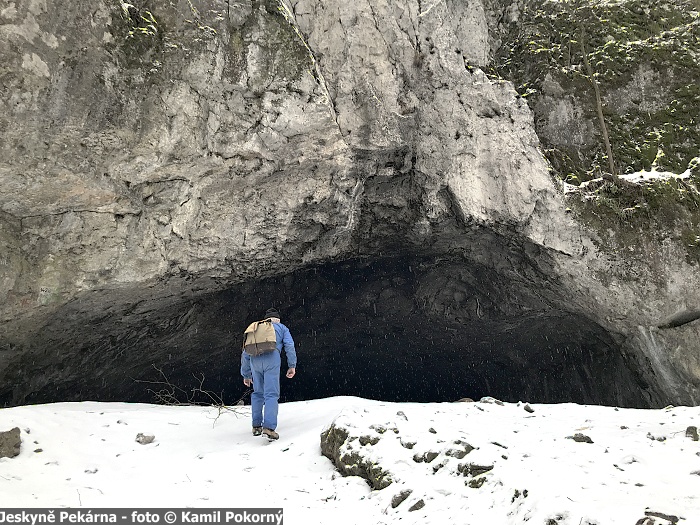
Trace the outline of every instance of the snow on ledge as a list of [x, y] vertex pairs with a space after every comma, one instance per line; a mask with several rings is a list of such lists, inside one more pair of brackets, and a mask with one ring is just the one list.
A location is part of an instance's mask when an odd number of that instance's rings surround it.
[[[642, 171], [620, 175], [619, 178], [627, 182], [635, 184], [651, 183], [657, 181], [664, 181], [676, 179], [686, 180], [690, 178], [691, 174], [690, 169], [680, 174], [676, 174], [672, 172], [660, 171], [653, 169], [649, 171]], [[563, 181], [562, 186], [564, 194], [577, 193], [585, 189], [590, 185], [597, 187], [604, 179], [599, 177], [581, 183], [580, 185], [573, 185]]]
[[690, 169], [681, 174], [676, 174], [671, 172], [652, 170], [650, 171], [642, 171], [629, 174], [624, 174], [619, 176], [620, 178], [633, 183], [639, 183], [650, 182], [660, 180], [683, 179], [688, 179], [690, 176]]

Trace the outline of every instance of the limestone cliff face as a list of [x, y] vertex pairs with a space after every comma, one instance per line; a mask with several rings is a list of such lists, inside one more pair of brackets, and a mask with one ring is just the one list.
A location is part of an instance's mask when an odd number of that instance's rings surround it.
[[[121, 383], [114, 396], [131, 394], [128, 378], [176, 354], [189, 367], [206, 367], [230, 354], [233, 327], [202, 339], [201, 326], [241, 325], [260, 303], [252, 285], [267, 277], [271, 297], [284, 299], [288, 311], [309, 317], [323, 315], [324, 289], [314, 290], [309, 270], [339, 263], [349, 275], [354, 261], [408, 260], [413, 277], [385, 270], [365, 275], [366, 288], [352, 288], [357, 316], [384, 304], [394, 315], [449, 325], [450, 331], [477, 325], [517, 345], [532, 334], [523, 328], [536, 317], [545, 331], [571, 330], [582, 354], [598, 355], [586, 347], [587, 333], [634, 363], [629, 380], [646, 384], [643, 404], [700, 401], [700, 331], [694, 322], [662, 333], [651, 327], [676, 310], [700, 304], [698, 273], [674, 243], [652, 242], [624, 254], [601, 250], [599, 234], [567, 213], [568, 204], [540, 151], [530, 109], [509, 82], [490, 79], [482, 72], [492, 58], [491, 16], [480, 2], [401, 0], [343, 2], [250, 0], [57, 2], [17, 0], [0, 9], [0, 313], [4, 327], [0, 342], [1, 399], [8, 404], [47, 399], [54, 386], [62, 397], [99, 396], [99, 385], [84, 373], [92, 368], [103, 383]], [[593, 356], [579, 374], [585, 399], [606, 402], [592, 394], [600, 366]], [[552, 360], [552, 348], [526, 355], [527, 367]], [[323, 357], [324, 348], [308, 340], [309, 356]], [[501, 348], [509, 366], [524, 359]], [[515, 397], [521, 384], [516, 381], [505, 390]], [[630, 404], [632, 396], [616, 391], [617, 399]], [[515, 324], [521, 337], [509, 338]]]

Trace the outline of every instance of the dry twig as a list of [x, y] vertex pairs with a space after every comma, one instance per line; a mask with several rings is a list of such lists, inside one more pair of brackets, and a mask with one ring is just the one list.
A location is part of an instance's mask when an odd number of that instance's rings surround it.
[[246, 390], [240, 398], [232, 405], [226, 405], [223, 400], [223, 394], [217, 394], [204, 388], [205, 377], [203, 373], [198, 376], [193, 373], [193, 377], [199, 382], [198, 386], [192, 388], [188, 391], [171, 383], [163, 371], [154, 364], [153, 367], [160, 375], [163, 380], [153, 381], [134, 379], [135, 382], [161, 386], [160, 390], [150, 389], [146, 390], [153, 394], [158, 404], [173, 406], [203, 406], [216, 408], [218, 412], [214, 420], [214, 424], [224, 412], [230, 412], [236, 415], [241, 415], [240, 408], [246, 397], [253, 391], [250, 389]]

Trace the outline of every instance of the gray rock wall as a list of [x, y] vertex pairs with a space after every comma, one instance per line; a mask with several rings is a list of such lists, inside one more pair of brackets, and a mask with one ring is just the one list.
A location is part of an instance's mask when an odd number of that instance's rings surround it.
[[[480, 2], [388, 0], [375, 2], [307, 1], [141, 1], [125, 11], [118, 0], [63, 2], [13, 1], [0, 10], [0, 316], [5, 327], [0, 349], [0, 375], [26, 392], [43, 387], [49, 379], [32, 378], [31, 365], [50, 347], [81, 339], [80, 316], [115, 327], [133, 304], [147, 316], [187, 300], [257, 278], [290, 273], [315, 264], [388, 254], [462, 254], [466, 265], [477, 262], [507, 273], [524, 266], [509, 262], [508, 250], [517, 250], [559, 287], [569, 309], [628, 339], [628, 350], [649, 365], [648, 375], [661, 381], [670, 401], [696, 402], [700, 373], [695, 350], [700, 334], [693, 324], [655, 335], [655, 344], [646, 344], [650, 327], [685, 302], [698, 301], [698, 276], [672, 246], [647, 246], [634, 256], [605, 254], [597, 248], [598, 237], [574, 221], [540, 151], [529, 107], [508, 82], [490, 80], [482, 71], [492, 56], [487, 13]], [[496, 238], [492, 246], [473, 239]], [[550, 305], [562, 305], [552, 294]]]

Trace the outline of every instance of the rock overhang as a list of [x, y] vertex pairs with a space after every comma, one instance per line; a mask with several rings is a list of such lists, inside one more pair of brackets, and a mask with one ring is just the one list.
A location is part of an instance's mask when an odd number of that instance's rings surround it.
[[14, 404], [83, 399], [149, 401], [160, 400], [158, 394], [175, 387], [182, 403], [199, 384], [233, 402], [244, 392], [238, 371], [243, 328], [271, 305], [279, 307], [297, 343], [300, 375], [284, 385], [283, 400], [295, 400], [338, 395], [351, 395], [395, 401], [443, 401], [488, 395], [516, 401], [593, 403], [645, 407], [659, 402], [659, 392], [640, 361], [622, 347], [623, 336], [609, 331], [572, 305], [552, 277], [542, 271], [546, 254], [531, 260], [507, 238], [477, 229], [458, 248], [458, 238], [450, 237], [448, 252], [406, 248], [391, 255], [368, 255], [304, 267], [284, 274], [232, 284], [200, 280], [193, 276], [175, 277], [148, 290], [129, 288], [87, 294], [56, 310], [18, 344], [15, 358], [4, 371], [3, 403]]

